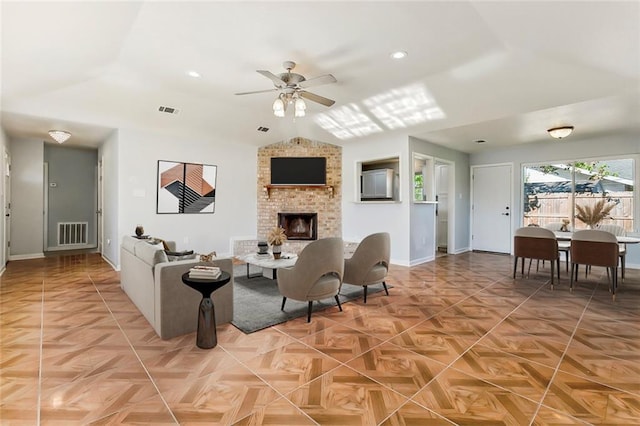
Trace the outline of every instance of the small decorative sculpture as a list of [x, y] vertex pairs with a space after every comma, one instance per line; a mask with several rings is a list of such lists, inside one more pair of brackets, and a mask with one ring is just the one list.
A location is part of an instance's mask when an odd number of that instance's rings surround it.
[[212, 251], [211, 253], [204, 255], [206, 254], [200, 254], [200, 261], [203, 262], [211, 262], [217, 255], [215, 251]]
[[135, 232], [136, 236], [141, 237], [144, 233], [144, 229], [142, 225], [138, 225], [137, 227], [136, 225]]
[[261, 241], [259, 242], [258, 243], [258, 254], [267, 254], [268, 252], [268, 243], [265, 241]]
[[570, 222], [568, 219], [562, 219], [562, 223], [563, 223], [561, 227], [560, 226], [560, 231], [563, 232], [569, 232], [568, 227], [568, 226]]

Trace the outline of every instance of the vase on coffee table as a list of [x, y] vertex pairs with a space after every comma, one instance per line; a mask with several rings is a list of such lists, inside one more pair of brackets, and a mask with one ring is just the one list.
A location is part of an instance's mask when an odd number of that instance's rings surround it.
[[280, 245], [272, 245], [272, 251], [274, 259], [279, 259], [281, 256], [281, 252], [282, 246]]

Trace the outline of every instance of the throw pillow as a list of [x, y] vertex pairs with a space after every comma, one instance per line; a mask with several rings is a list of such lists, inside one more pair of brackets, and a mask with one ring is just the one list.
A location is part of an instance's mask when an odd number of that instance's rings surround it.
[[196, 258], [196, 254], [194, 254], [193, 250], [177, 252], [169, 251], [170, 250], [165, 250], [165, 252], [169, 261], [188, 260], [194, 259]]

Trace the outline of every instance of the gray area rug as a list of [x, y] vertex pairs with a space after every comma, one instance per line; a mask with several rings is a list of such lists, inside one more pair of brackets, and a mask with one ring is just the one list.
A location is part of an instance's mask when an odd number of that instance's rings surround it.
[[[309, 303], [287, 299], [285, 310], [281, 311], [282, 296], [279, 292], [276, 281], [262, 277], [258, 277], [249, 279], [245, 276], [234, 276], [234, 318], [231, 323], [236, 327], [247, 334], [306, 315]], [[341, 304], [363, 296], [363, 287], [345, 284], [341, 289], [339, 296]], [[314, 301], [311, 320], [313, 321], [313, 313], [332, 307], [337, 307], [334, 298], [318, 301]], [[384, 290], [382, 284], [369, 286], [368, 295]], [[388, 289], [392, 287], [387, 284]]]

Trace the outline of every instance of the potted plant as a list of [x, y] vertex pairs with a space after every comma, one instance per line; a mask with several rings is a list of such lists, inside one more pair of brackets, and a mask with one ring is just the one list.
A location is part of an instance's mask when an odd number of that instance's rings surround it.
[[615, 206], [614, 204], [605, 205], [607, 200], [603, 199], [598, 201], [592, 206], [587, 205], [583, 206], [576, 204], [576, 209], [577, 211], [576, 218], [582, 221], [590, 228], [595, 228], [603, 219], [608, 218], [611, 211]]
[[275, 259], [279, 259], [281, 255], [281, 249], [282, 245], [287, 238], [284, 228], [279, 226], [272, 229], [268, 234], [267, 239], [268, 243], [272, 246], [272, 252]]

